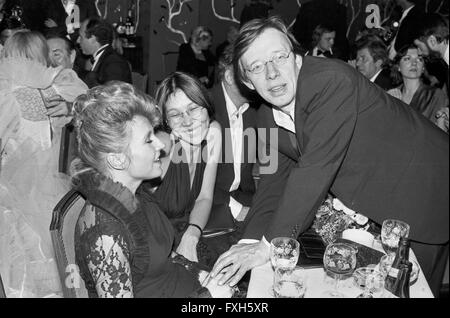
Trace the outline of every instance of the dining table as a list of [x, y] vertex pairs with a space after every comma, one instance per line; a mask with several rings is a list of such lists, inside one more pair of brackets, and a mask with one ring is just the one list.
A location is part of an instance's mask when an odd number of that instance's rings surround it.
[[[247, 298], [274, 298], [273, 289], [273, 280], [274, 272], [270, 260], [263, 265], [256, 267], [251, 270], [251, 274], [247, 292]], [[334, 279], [325, 271], [323, 267], [310, 267], [304, 266], [304, 273], [306, 289], [304, 294], [304, 298], [324, 298], [325, 292], [334, 289]], [[410, 249], [409, 259], [416, 261], [419, 267], [419, 272], [418, 277], [410, 287], [410, 298], [433, 298], [434, 296], [422, 271], [413, 250]], [[354, 282], [352, 274], [342, 278], [339, 284], [339, 291], [347, 298], [357, 298], [363, 291]], [[394, 298], [396, 297], [384, 289], [373, 295], [374, 298]], [[377, 251], [384, 252], [380, 240], [374, 240], [369, 247]], [[297, 265], [302, 268], [302, 263]], [[372, 264], [375, 266], [378, 264]]]

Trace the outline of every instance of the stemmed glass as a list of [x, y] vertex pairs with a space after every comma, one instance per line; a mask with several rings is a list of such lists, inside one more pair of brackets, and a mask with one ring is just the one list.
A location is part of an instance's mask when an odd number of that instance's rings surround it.
[[271, 240], [270, 247], [270, 257], [272, 265], [274, 270], [277, 268], [287, 268], [294, 269], [298, 261], [299, 255], [299, 242], [292, 238], [284, 237], [278, 237]]
[[326, 248], [324, 255], [323, 261], [325, 270], [332, 273], [335, 279], [335, 290], [331, 291], [326, 291], [324, 294], [325, 297], [338, 298], [343, 298], [346, 296], [338, 291], [338, 286], [341, 276], [349, 274], [353, 272], [356, 266], [356, 257], [357, 251], [352, 245], [345, 243], [330, 243]]
[[391, 262], [393, 261], [399, 244], [400, 238], [404, 237], [408, 237], [410, 229], [410, 226], [405, 222], [398, 220], [392, 219], [388, 219], [383, 222], [381, 232], [381, 239], [382, 245]]

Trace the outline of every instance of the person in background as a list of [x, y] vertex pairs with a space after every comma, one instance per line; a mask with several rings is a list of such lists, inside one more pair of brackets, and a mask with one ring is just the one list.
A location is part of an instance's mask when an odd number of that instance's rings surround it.
[[[298, 54], [298, 44], [281, 19], [273, 17], [268, 19], [254, 20], [243, 26], [234, 46], [234, 65], [240, 79], [248, 88], [256, 90], [268, 104], [259, 107], [257, 129], [277, 128], [284, 133], [277, 144], [266, 140], [266, 148], [276, 149], [279, 159], [272, 173], [261, 174], [260, 182], [247, 218], [243, 239], [253, 239], [253, 241], [242, 241], [220, 256], [211, 273], [211, 277], [224, 274], [220, 282], [234, 286], [247, 271], [269, 261], [270, 242], [273, 238], [285, 236], [296, 238], [311, 227], [318, 208], [329, 193], [333, 194], [348, 208], [364, 215], [379, 225], [387, 218], [397, 218], [410, 224], [411, 246], [434, 293], [438, 292], [448, 258], [449, 220], [449, 159], [449, 137], [445, 133], [420, 114], [374, 85], [348, 64], [335, 59], [319, 59]], [[269, 154], [268, 166], [276, 157]]]
[[114, 30], [111, 25], [107, 22], [98, 18], [90, 18], [82, 22], [77, 42], [80, 46], [84, 55], [92, 56], [93, 60], [90, 70], [83, 79], [90, 88], [99, 85], [115, 80], [131, 83], [132, 81], [130, 65], [123, 57], [116, 53], [112, 46], [114, 35]]
[[65, 175], [58, 173], [61, 127], [71, 120], [69, 105], [81, 94], [86, 93], [87, 87], [72, 70], [68, 69], [50, 67], [48, 47], [45, 39], [40, 33], [21, 30], [13, 34], [6, 42], [0, 58], [0, 136], [1, 142], [0, 208], [0, 269], [5, 287], [7, 297], [44, 297], [61, 296], [62, 292], [49, 230], [53, 209], [70, 187], [70, 182]]
[[222, 160], [218, 165], [213, 204], [207, 227], [235, 227], [235, 223], [244, 221], [250, 207], [255, 190], [255, 184], [253, 178], [253, 167], [256, 160], [257, 143], [256, 136], [256, 108], [251, 107], [248, 99], [242, 92], [235, 79], [232, 61], [233, 49], [232, 45], [227, 47], [220, 58], [217, 66], [219, 81], [211, 90], [211, 94], [216, 119], [220, 124], [222, 132]]
[[213, 201], [214, 188], [222, 141], [220, 126], [214, 119], [213, 109], [207, 90], [198, 79], [185, 73], [179, 72], [174, 72], [163, 80], [156, 90], [156, 100], [162, 111], [164, 128], [158, 135], [165, 144], [164, 152], [167, 154], [161, 158], [163, 172], [160, 180], [152, 180], [148, 182], [144, 182], [142, 186], [145, 191], [155, 196], [161, 208], [169, 218], [175, 230], [175, 241], [174, 245], [176, 252], [191, 261], [198, 262], [211, 266], [219, 254], [212, 252], [201, 238], [205, 226], [208, 222]]
[[324, 24], [316, 26], [314, 30], [312, 36], [312, 49], [305, 54], [307, 55], [331, 58], [335, 57], [333, 53], [334, 40], [336, 36], [336, 32], [332, 26], [328, 26]]
[[61, 66], [68, 69], [73, 69], [76, 53], [75, 45], [68, 39], [64, 37], [50, 36], [52, 37], [47, 37], [47, 44], [49, 48], [49, 56], [51, 64], [54, 67]]
[[424, 84], [422, 77], [425, 69], [423, 57], [419, 53], [418, 48], [413, 44], [402, 49], [398, 52], [392, 68], [397, 80], [401, 85], [388, 91], [389, 94], [401, 100], [412, 108], [419, 112], [437, 125], [438, 111], [445, 107], [448, 107], [448, 97], [441, 89]]
[[78, 218], [75, 230], [75, 257], [90, 297], [114, 298], [123, 297], [212, 297], [231, 297], [231, 288], [217, 285], [217, 281], [202, 287], [200, 281], [207, 273], [196, 264], [181, 260], [177, 257], [172, 257], [172, 246], [174, 238], [174, 231], [168, 219], [160, 209], [151, 195], [137, 191], [143, 180], [159, 177], [162, 172], [160, 157], [160, 152], [164, 145], [155, 134], [154, 127], [159, 124], [160, 114], [154, 102], [148, 97], [136, 91], [131, 84], [120, 82], [111, 82], [110, 84], [94, 88], [78, 98], [74, 105], [80, 158], [72, 163], [73, 186], [87, 198], [85, 206]]
[[23, 25], [17, 19], [9, 17], [10, 18], [4, 18], [0, 23], [0, 53], [8, 38], [9, 38], [17, 31], [23, 29]]
[[216, 58], [219, 59], [222, 55], [226, 47], [233, 43], [237, 36], [239, 32], [239, 29], [235, 26], [231, 26], [228, 28], [227, 35], [227, 39], [218, 46], [216, 50]]
[[389, 47], [388, 55], [390, 60], [394, 59], [397, 53], [397, 51], [406, 46], [412, 44], [417, 37], [420, 23], [423, 19], [425, 12], [425, 10], [420, 0], [396, 0], [398, 6], [402, 7], [402, 15], [399, 21], [399, 25], [396, 34]]
[[448, 20], [439, 14], [433, 13], [425, 16], [424, 20], [420, 24], [418, 35], [414, 42], [419, 49], [421, 54], [426, 56], [432, 54], [436, 54], [443, 59], [448, 67], [449, 63], [449, 31]]
[[[448, 70], [449, 64], [449, 31], [448, 20], [438, 14], [427, 14], [420, 25], [418, 33], [418, 38], [413, 42], [418, 46], [419, 50], [422, 55], [438, 55], [446, 64], [447, 68], [443, 73], [445, 74], [443, 81], [446, 87], [444, 90], [447, 94], [447, 97], [450, 97], [449, 91], [450, 87]], [[437, 114], [438, 125], [442, 128], [448, 131], [449, 123], [449, 107], [443, 107]]]
[[177, 66], [177, 71], [188, 73], [198, 78], [206, 87], [210, 87], [213, 85], [214, 77], [214, 72], [215, 58], [210, 49], [213, 37], [212, 32], [209, 28], [202, 26], [197, 26], [192, 32], [189, 43], [184, 43], [180, 45]]
[[384, 90], [388, 90], [394, 87], [390, 75], [389, 61], [387, 53], [387, 48], [381, 39], [380, 39], [375, 36], [368, 36], [359, 39], [355, 44], [357, 53], [356, 58], [356, 69], [372, 82], [378, 85]]
[[69, 36], [71, 40], [75, 42], [78, 37], [78, 33], [81, 22], [90, 17], [99, 17], [95, 5], [94, 0], [44, 0], [43, 7], [44, 20], [45, 27], [44, 34], [49, 35], [53, 35], [57, 34], [63, 36]]
[[247, 22], [253, 19], [258, 18], [266, 18], [269, 16], [270, 12], [273, 8], [271, 0], [247, 0], [245, 5], [241, 13], [240, 18], [240, 26], [243, 26]]

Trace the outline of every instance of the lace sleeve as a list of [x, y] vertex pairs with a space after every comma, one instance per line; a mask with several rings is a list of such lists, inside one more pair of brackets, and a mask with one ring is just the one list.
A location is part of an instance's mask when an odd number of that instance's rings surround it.
[[130, 256], [128, 247], [122, 235], [108, 236], [110, 235], [103, 235], [98, 237], [97, 241], [91, 247], [87, 262], [89, 270], [95, 283], [98, 296], [104, 298], [124, 298], [133, 297], [133, 293], [131, 273], [129, 258]]

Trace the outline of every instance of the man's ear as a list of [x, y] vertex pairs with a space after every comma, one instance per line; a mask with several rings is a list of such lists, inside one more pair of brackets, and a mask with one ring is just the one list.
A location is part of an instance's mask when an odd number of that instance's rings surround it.
[[435, 48], [437, 47], [439, 43], [434, 35], [430, 35], [427, 39], [428, 40], [426, 40], [429, 47], [429, 48], [433, 49], [437, 49]]
[[126, 169], [128, 161], [128, 159], [125, 154], [121, 153], [108, 153], [106, 157], [107, 162], [110, 167], [116, 170], [122, 170]]
[[234, 72], [230, 69], [226, 69], [224, 75], [224, 79], [227, 84], [231, 86], [232, 85], [233, 85], [235, 81], [234, 80], [234, 74], [233, 76]]
[[76, 57], [76, 50], [72, 50], [70, 53], [70, 59], [71, 65], [73, 65]]
[[381, 69], [382, 67], [383, 61], [380, 59], [378, 60], [374, 63], [377, 68], [377, 69]]

